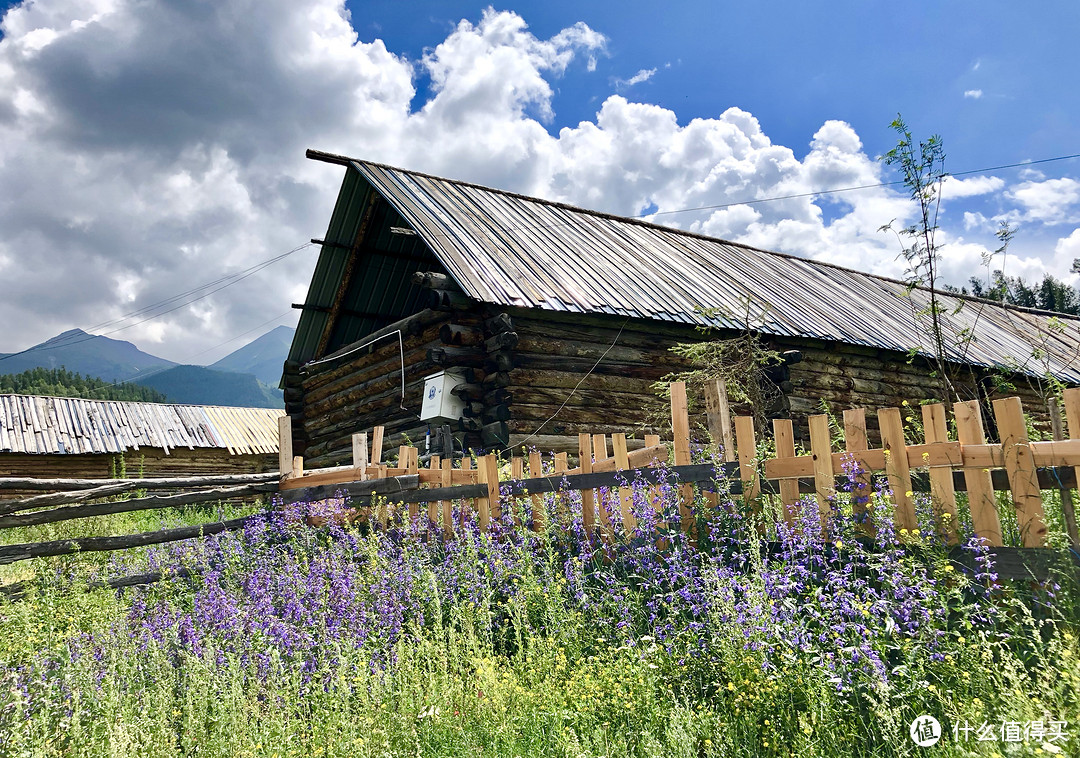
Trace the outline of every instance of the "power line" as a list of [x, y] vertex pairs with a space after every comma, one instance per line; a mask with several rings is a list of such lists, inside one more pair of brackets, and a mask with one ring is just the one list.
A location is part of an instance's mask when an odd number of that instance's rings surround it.
[[145, 313], [158, 307], [172, 303], [187, 296], [210, 287], [215, 288], [173, 307], [134, 322], [100, 334], [89, 334], [79, 339], [62, 342], [48, 342], [0, 357], [1, 361], [41, 349], [64, 348], [76, 345], [99, 337], [103, 337], [126, 330], [163, 316], [197, 302], [239, 282], [301, 250], [313, 245], [309, 242], [286, 252], [260, 262], [248, 268], [217, 279], [182, 293], [137, 310], [118, 318], [90, 327], [88, 331], [107, 325], [120, 323], [129, 318]]
[[[751, 205], [782, 200], [803, 198], [808, 197], [892, 186], [903, 184], [902, 180], [839, 188], [787, 195], [739, 201], [727, 203], [661, 211], [633, 216], [630, 218], [645, 218], [671, 214], [706, 210], [721, 209], [741, 205]], [[991, 167], [954, 172], [945, 172], [934, 180], [952, 176], [960, 176], [990, 172], [1007, 169], [1079, 158], [1080, 153], [1056, 157], [1008, 164]]]

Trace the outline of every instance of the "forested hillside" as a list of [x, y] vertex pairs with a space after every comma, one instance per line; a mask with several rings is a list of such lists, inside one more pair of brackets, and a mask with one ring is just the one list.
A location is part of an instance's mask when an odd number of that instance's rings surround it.
[[86, 377], [78, 373], [69, 371], [64, 368], [51, 369], [38, 367], [15, 374], [0, 375], [0, 393], [31, 395], [42, 395], [120, 401], [167, 402], [166, 396], [158, 390], [146, 386], [127, 383], [114, 384], [100, 378]]

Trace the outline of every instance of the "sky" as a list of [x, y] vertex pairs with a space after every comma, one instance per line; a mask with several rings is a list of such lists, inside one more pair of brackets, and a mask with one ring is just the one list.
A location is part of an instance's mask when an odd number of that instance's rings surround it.
[[670, 3], [582, 0], [492, 6], [476, 2], [283, 0], [33, 0], [0, 5], [0, 282], [0, 351], [16, 351], [73, 327], [132, 341], [149, 352], [180, 362], [209, 363], [277, 325], [294, 325], [319, 251], [307, 242], [325, 234], [343, 169], [305, 159], [305, 148], [334, 152], [661, 223], [888, 276], [905, 276], [898, 238], [879, 229], [915, 220], [903, 187], [892, 185], [826, 194], [811, 193], [897, 181], [897, 172], [877, 159], [897, 143], [889, 124], [901, 113], [917, 139], [940, 134], [947, 158], [940, 217], [941, 271], [956, 286], [988, 273], [983, 261], [1003, 220], [1017, 230], [1011, 246], [990, 265], [1037, 282], [1045, 271], [1078, 285], [1070, 265], [1080, 254], [1080, 159], [1051, 160], [1080, 153], [1079, 61], [1073, 38], [1080, 25], [1080, 3], [957, 0], [901, 6], [864, 0]]

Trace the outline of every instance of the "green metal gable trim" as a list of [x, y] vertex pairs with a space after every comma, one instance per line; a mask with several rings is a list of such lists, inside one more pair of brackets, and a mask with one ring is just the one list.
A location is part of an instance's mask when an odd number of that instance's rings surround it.
[[[395, 233], [391, 229], [409, 228], [408, 224], [394, 208], [385, 202], [363, 175], [353, 167], [347, 167], [304, 304], [288, 359], [302, 364], [322, 356], [315, 354], [322, 334], [327, 327], [331, 307], [342, 282], [350, 255], [356, 255], [355, 268], [342, 302], [342, 310], [335, 322], [324, 354], [328, 354], [418, 310], [422, 291], [411, 282], [412, 273], [419, 270], [441, 270], [441, 265], [419, 236]], [[375, 204], [371, 221], [361, 240], [357, 239], [363, 218], [371, 204]]]

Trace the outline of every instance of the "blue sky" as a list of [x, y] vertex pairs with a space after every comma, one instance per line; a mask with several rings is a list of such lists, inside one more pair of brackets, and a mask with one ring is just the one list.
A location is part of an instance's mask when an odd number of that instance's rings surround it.
[[[94, 327], [175, 360], [210, 362], [236, 346], [225, 340], [296, 321], [289, 304], [303, 300], [315, 253], [301, 250], [214, 294], [198, 287], [283, 254], [326, 230], [341, 171], [303, 159], [309, 146], [629, 215], [658, 209], [656, 221], [890, 276], [903, 276], [897, 242], [876, 231], [883, 223], [911, 221], [911, 207], [895, 187], [747, 205], [743, 201], [893, 180], [875, 158], [896, 142], [887, 125], [900, 112], [917, 137], [940, 133], [953, 172], [1080, 153], [1080, 106], [1074, 84], [1079, 70], [1073, 37], [1080, 26], [1080, 4], [979, 2], [893, 4], [860, 2], [674, 3], [559, 1], [490, 7], [482, 3], [307, 0], [53, 0], [0, 7], [0, 270], [14, 294], [0, 302], [1, 350], [18, 349], [71, 327]], [[1005, 271], [1036, 280], [1046, 271], [1077, 284], [1070, 262], [1080, 255], [1080, 161], [1074, 159], [978, 175], [945, 184], [942, 221], [943, 272], [955, 284], [986, 274], [979, 260], [1002, 219], [1018, 228]]]

